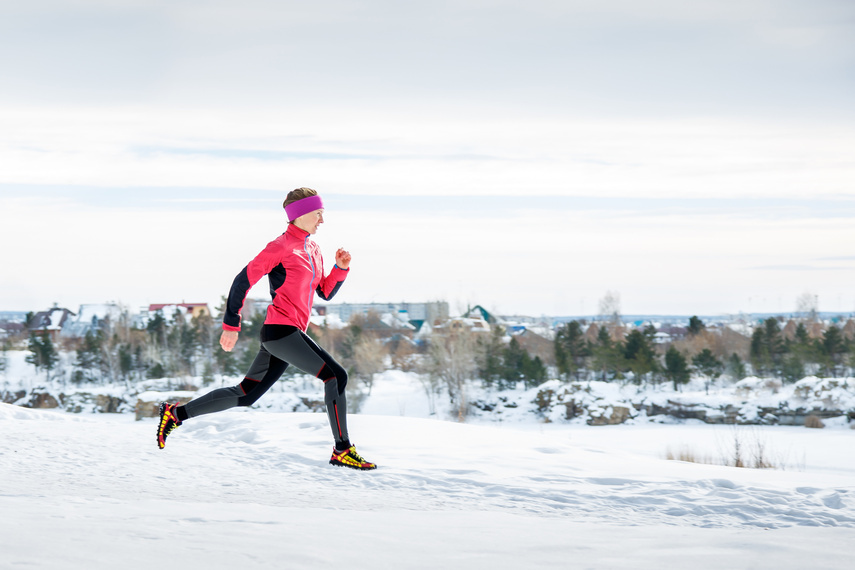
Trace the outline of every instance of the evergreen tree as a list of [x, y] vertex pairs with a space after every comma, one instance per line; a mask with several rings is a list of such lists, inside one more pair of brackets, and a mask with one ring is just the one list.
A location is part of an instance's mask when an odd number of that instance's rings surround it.
[[701, 319], [696, 316], [692, 316], [689, 321], [688, 332], [689, 336], [694, 336], [700, 333], [705, 329], [705, 325]]
[[527, 388], [535, 387], [541, 384], [547, 380], [547, 370], [541, 358], [537, 355], [532, 359], [527, 351], [522, 372], [524, 383]]
[[478, 375], [484, 386], [489, 388], [495, 385], [500, 385], [504, 374], [503, 357], [503, 343], [504, 329], [498, 326], [493, 326], [491, 333], [487, 339], [479, 338], [478, 343], [479, 353], [478, 364], [479, 362]]
[[7, 367], [7, 359], [8, 361], [7, 353], [9, 348], [9, 344], [8, 339], [3, 339], [2, 344], [0, 344], [0, 373], [5, 374]]
[[756, 328], [752, 334], [750, 346], [750, 353], [751, 363], [755, 373], [760, 376], [764, 375], [770, 366], [771, 359], [765, 344], [765, 336], [763, 328]]
[[769, 354], [771, 358], [773, 369], [773, 373], [779, 371], [786, 351], [786, 347], [783, 339], [779, 322], [777, 318], [769, 318], [764, 322], [765, 334], [765, 341], [767, 345]]
[[692, 363], [695, 368], [705, 379], [705, 390], [708, 395], [710, 385], [723, 373], [724, 367], [723, 363], [717, 359], [709, 348], [705, 348], [698, 354], [692, 358]]
[[803, 322], [799, 322], [796, 328], [795, 335], [795, 339], [793, 342], [798, 345], [807, 346], [810, 344], [810, 339], [809, 334], [805, 325]]
[[820, 352], [817, 345], [810, 338], [805, 324], [800, 322], [797, 326], [795, 331], [794, 338], [785, 342], [785, 352], [789, 355], [784, 359], [782, 375], [785, 382], [794, 382], [799, 380], [806, 375], [806, 368], [809, 366], [814, 367], [821, 359]]
[[623, 347], [623, 355], [628, 368], [633, 374], [635, 384], [641, 384], [645, 376], [657, 369], [656, 356], [653, 347], [653, 335], [655, 335], [655, 328], [651, 326], [647, 326], [643, 332], [636, 329], [632, 331], [628, 334]]
[[[218, 366], [219, 361], [214, 358], [214, 353], [218, 348], [219, 340], [215, 332], [215, 326], [213, 320], [209, 314], [205, 313], [192, 318], [191, 322], [194, 332], [195, 344], [194, 351], [197, 356], [197, 360], [201, 359], [203, 369], [202, 374], [208, 383], [213, 380], [213, 375]], [[229, 354], [224, 351], [218, 350], [225, 354]], [[199, 370], [195, 370], [197, 375]]]
[[786, 383], [793, 383], [805, 377], [805, 362], [799, 354], [795, 353], [790, 353], [784, 358], [781, 369], [781, 378]]
[[825, 332], [822, 339], [819, 343], [819, 351], [822, 357], [822, 364], [826, 375], [836, 377], [843, 372], [843, 366], [845, 354], [847, 347], [841, 331], [837, 326], [831, 324]]
[[146, 328], [156, 345], [164, 345], [166, 341], [167, 324], [165, 319], [163, 316], [162, 311], [158, 310], [155, 313], [154, 317], [147, 323]]
[[194, 366], [196, 343], [195, 329], [188, 323], [182, 311], [176, 310], [173, 316], [172, 325], [168, 328], [166, 336], [167, 340], [168, 367], [170, 375], [192, 375]]
[[690, 372], [687, 363], [687, 358], [672, 345], [665, 354], [665, 367], [664, 374], [666, 378], [672, 381], [675, 391], [679, 390], [680, 386], [689, 382], [690, 376]]
[[508, 345], [503, 351], [503, 368], [502, 379], [499, 386], [500, 390], [514, 388], [517, 382], [525, 380], [524, 370], [528, 365], [529, 355], [521, 346], [516, 338], [512, 336]]
[[134, 369], [136, 373], [138, 380], [141, 372], [146, 370], [148, 366], [143, 354], [144, 344], [136, 344], [134, 351]]
[[156, 362], [148, 368], [147, 371], [147, 377], [151, 379], [156, 379], [163, 378], [167, 376], [167, 372], [162, 363]]
[[129, 378], [134, 366], [133, 355], [130, 345], [122, 343], [118, 347], [118, 354], [119, 370], [122, 377], [125, 381]]
[[147, 371], [147, 377], [152, 378], [162, 378], [168, 375], [167, 367], [165, 364], [168, 358], [167, 341], [168, 326], [161, 310], [157, 310], [145, 327], [149, 337], [149, 365]]
[[511, 337], [510, 343], [502, 350], [501, 372], [499, 376], [498, 385], [498, 390], [513, 389], [521, 380], [527, 389], [538, 385], [546, 380], [547, 373], [545, 365], [539, 357], [532, 358], [528, 351], [521, 345], [516, 337]]
[[196, 353], [198, 345], [198, 340], [197, 329], [190, 324], [182, 322], [180, 328], [180, 339], [179, 343], [182, 368], [190, 375], [195, 375]]
[[601, 381], [608, 381], [615, 378], [622, 378], [622, 371], [626, 368], [623, 348], [620, 343], [612, 341], [607, 329], [604, 327], [599, 330], [598, 335], [597, 342], [592, 348], [592, 366], [601, 377]]
[[26, 362], [34, 365], [37, 371], [44, 370], [49, 381], [51, 372], [59, 362], [59, 355], [48, 333], [44, 332], [40, 335], [31, 334], [28, 343], [28, 348], [30, 353], [26, 358]]
[[557, 367], [560, 374], [567, 378], [574, 376], [578, 379], [585, 366], [586, 359], [591, 356], [591, 350], [589, 344], [585, 339], [580, 322], [574, 320], [566, 323], [557, 330], [554, 345]]
[[100, 370], [103, 338], [103, 334], [99, 331], [93, 332], [89, 329], [85, 335], [81, 344], [76, 351], [76, 357], [75, 366], [77, 369], [73, 377], [75, 382], [88, 381], [94, 380], [94, 375], [96, 370]]
[[753, 367], [758, 375], [769, 374], [777, 377], [781, 376], [782, 368], [786, 346], [783, 340], [778, 319], [770, 318], [765, 320], [762, 326], [757, 328], [752, 335], [751, 344], [751, 358]]
[[741, 380], [746, 377], [746, 368], [741, 358], [736, 353], [732, 353], [730, 357], [728, 358], [726, 366], [726, 371], [728, 375], [737, 380]]

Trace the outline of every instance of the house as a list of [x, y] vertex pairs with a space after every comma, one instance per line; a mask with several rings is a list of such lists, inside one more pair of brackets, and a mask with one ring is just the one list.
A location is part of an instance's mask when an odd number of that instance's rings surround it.
[[459, 332], [486, 333], [491, 333], [491, 328], [489, 322], [479, 316], [477, 317], [456, 317], [434, 326], [433, 330], [441, 333], [445, 331], [452, 334]]
[[350, 303], [338, 304], [316, 304], [314, 308], [320, 316], [337, 316], [341, 322], [348, 323], [354, 315], [383, 314], [395, 315], [399, 318], [404, 318], [417, 330], [425, 323], [431, 324], [447, 320], [449, 315], [448, 302], [438, 302], [414, 303], [376, 303], [354, 304]]
[[63, 327], [75, 314], [69, 310], [56, 306], [46, 311], [37, 312], [28, 323], [28, 329], [31, 334], [39, 335], [45, 333], [49, 335], [52, 341], [56, 341]]
[[671, 334], [663, 331], [659, 331], [654, 334], [653, 340], [654, 344], [666, 345], [672, 343], [673, 339]]
[[184, 309], [189, 313], [191, 317], [210, 316], [211, 314], [209, 309], [207, 303], [183, 303], [155, 304], [150, 304], [148, 308], [148, 313], [154, 313], [158, 311], [162, 311], [167, 312], [170, 307], [180, 307]]
[[466, 312], [463, 315], [464, 318], [477, 318], [482, 320], [489, 324], [498, 324], [498, 319], [492, 314], [480, 305], [476, 305], [476, 306], [468, 308]]
[[67, 319], [62, 328], [61, 334], [63, 337], [80, 338], [85, 337], [87, 333], [94, 332], [103, 328], [110, 322], [116, 323], [122, 317], [122, 310], [117, 304], [85, 304], [80, 306], [77, 316]]

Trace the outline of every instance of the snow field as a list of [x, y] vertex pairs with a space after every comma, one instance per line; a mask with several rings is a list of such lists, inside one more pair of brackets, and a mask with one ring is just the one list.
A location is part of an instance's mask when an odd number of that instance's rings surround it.
[[350, 431], [361, 453], [381, 466], [374, 472], [356, 472], [329, 466], [330, 438], [325, 415], [238, 410], [192, 419], [174, 431], [163, 451], [156, 448], [154, 419], [136, 422], [128, 415], [74, 415], [0, 405], [0, 510], [0, 568], [150, 568], [167, 560], [192, 568], [326, 568], [354, 555], [376, 568], [659, 568], [690, 564], [699, 568], [841, 568], [849, 559], [855, 532], [853, 430], [765, 429], [771, 448], [786, 444], [803, 459], [796, 469], [754, 470], [664, 460], [666, 446], [688, 441], [704, 446], [730, 436], [723, 426], [669, 425], [599, 427], [544, 425], [472, 425], [388, 415], [349, 415]]

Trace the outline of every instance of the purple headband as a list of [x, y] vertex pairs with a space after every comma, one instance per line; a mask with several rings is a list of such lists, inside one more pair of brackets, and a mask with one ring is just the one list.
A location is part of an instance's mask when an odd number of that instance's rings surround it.
[[315, 195], [313, 196], [309, 196], [291, 203], [285, 207], [285, 209], [289, 222], [293, 221], [301, 216], [316, 210], [325, 208], [319, 195]]

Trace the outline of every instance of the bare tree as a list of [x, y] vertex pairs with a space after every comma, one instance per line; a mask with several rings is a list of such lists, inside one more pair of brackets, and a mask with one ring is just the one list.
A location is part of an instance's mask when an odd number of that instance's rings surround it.
[[816, 321], [818, 317], [818, 296], [810, 292], [805, 292], [797, 298], [796, 309], [797, 313], [810, 322]]
[[428, 374], [433, 378], [441, 382], [447, 388], [451, 403], [459, 421], [464, 421], [467, 414], [468, 403], [466, 392], [466, 383], [477, 375], [477, 364], [476, 359], [477, 343], [472, 332], [464, 330], [455, 330], [446, 335], [434, 335], [431, 342]]
[[625, 333], [621, 316], [621, 308], [620, 293], [613, 291], [607, 291], [604, 297], [599, 300], [599, 314], [612, 339], [616, 341], [622, 340]]
[[363, 336], [357, 340], [353, 347], [352, 361], [353, 363], [353, 375], [359, 379], [367, 386], [369, 396], [373, 385], [373, 381], [374, 375], [384, 370], [387, 351], [386, 347], [380, 342], [377, 339]]
[[618, 292], [611, 291], [607, 291], [604, 297], [599, 300], [599, 313], [603, 320], [615, 324], [619, 324], [621, 312], [620, 295]]

